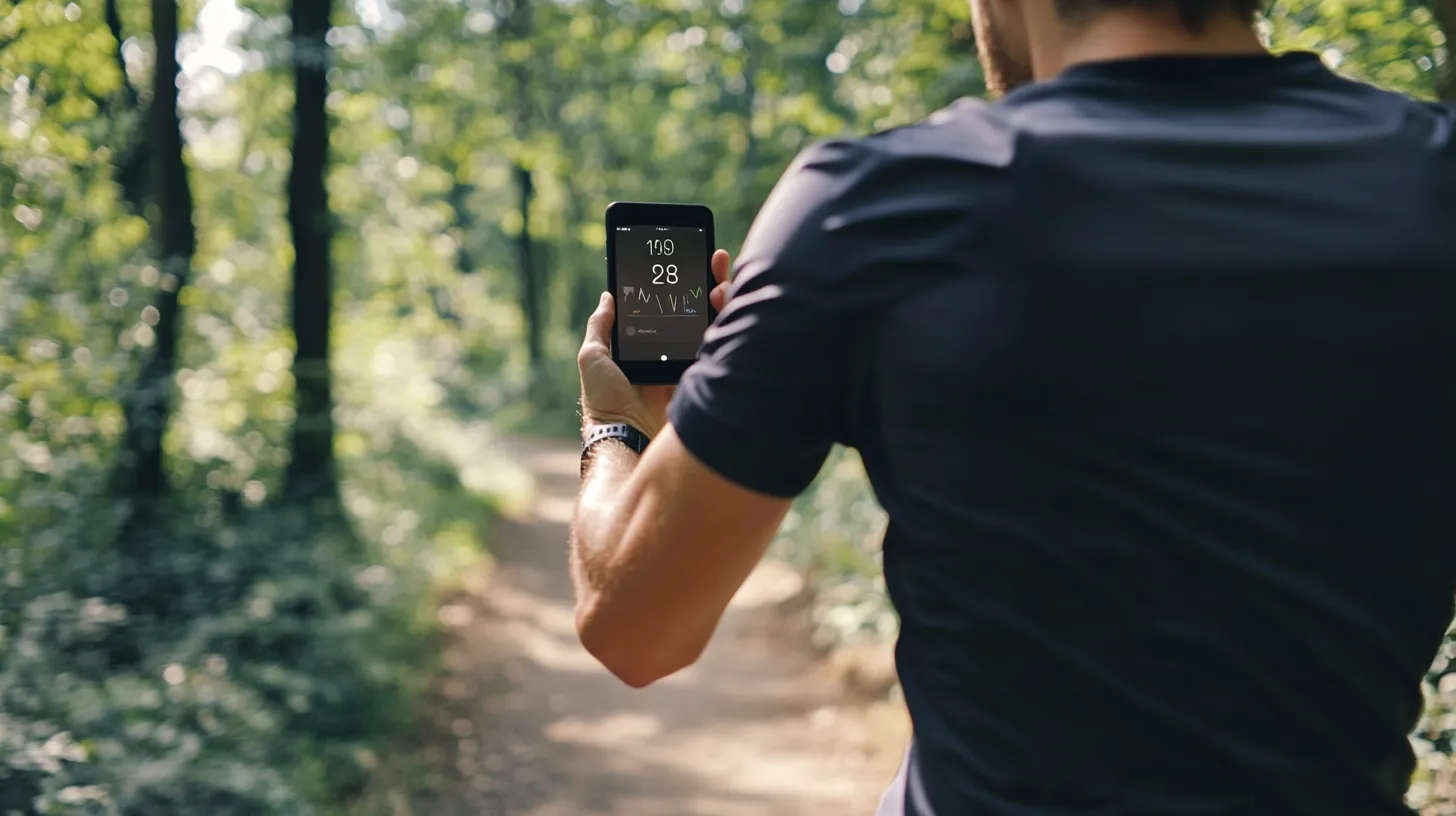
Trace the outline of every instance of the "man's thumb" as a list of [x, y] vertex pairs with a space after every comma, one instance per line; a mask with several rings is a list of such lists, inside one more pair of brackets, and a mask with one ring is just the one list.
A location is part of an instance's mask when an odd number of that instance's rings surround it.
[[601, 297], [597, 308], [588, 319], [585, 344], [599, 344], [605, 347], [610, 347], [611, 332], [614, 319], [614, 302], [610, 293], [604, 292]]

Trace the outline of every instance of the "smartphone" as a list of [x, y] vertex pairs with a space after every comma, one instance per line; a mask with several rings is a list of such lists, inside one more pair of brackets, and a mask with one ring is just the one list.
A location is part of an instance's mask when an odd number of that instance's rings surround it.
[[709, 261], [715, 245], [713, 215], [709, 207], [693, 204], [614, 202], [606, 209], [608, 291], [615, 297], [616, 315], [611, 345], [612, 357], [633, 384], [675, 384], [697, 356], [706, 331], [715, 316], [709, 297], [714, 285]]

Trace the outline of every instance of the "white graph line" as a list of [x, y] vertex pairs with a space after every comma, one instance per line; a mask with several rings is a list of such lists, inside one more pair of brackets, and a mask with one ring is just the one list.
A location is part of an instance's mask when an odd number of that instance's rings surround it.
[[[670, 312], [674, 315], [687, 314], [687, 307], [692, 301], [689, 294], [684, 294], [680, 301], [675, 294], [669, 293], [669, 302], [666, 309], [662, 303], [660, 294], [643, 288], [639, 288], [635, 291], [639, 301], [648, 302], [655, 302], [659, 309], [659, 313], [664, 315]], [[682, 308], [678, 309], [680, 303]]]

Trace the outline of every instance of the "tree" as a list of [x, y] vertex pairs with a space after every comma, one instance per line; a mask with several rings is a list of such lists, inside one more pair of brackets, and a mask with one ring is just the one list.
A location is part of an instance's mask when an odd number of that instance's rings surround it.
[[152, 192], [156, 207], [153, 227], [161, 268], [160, 283], [153, 310], [144, 314], [144, 321], [153, 325], [154, 346], [142, 363], [125, 410], [127, 432], [120, 448], [116, 485], [133, 498], [150, 503], [161, 497], [167, 490], [162, 440], [172, 410], [173, 386], [181, 318], [179, 293], [189, 280], [196, 243], [191, 188], [184, 159], [180, 116], [177, 109], [179, 64], [175, 53], [178, 36], [178, 10], [176, 0], [152, 0], [153, 36], [157, 46], [149, 127], [153, 154], [150, 163], [154, 170]]
[[[142, 208], [146, 193], [147, 155], [145, 139], [136, 138], [138, 134], [123, 126], [125, 140], [122, 145], [115, 172], [116, 181], [121, 187], [122, 199], [138, 211]], [[140, 110], [139, 95], [128, 77], [123, 52], [125, 40], [118, 0], [106, 0], [104, 7], [104, 18], [115, 45], [112, 55], [122, 86], [119, 103], [120, 111], [112, 103], [101, 106], [114, 118], [126, 122]]]
[[1453, 59], [1453, 49], [1456, 49], [1456, 0], [1432, 0], [1431, 8], [1438, 26], [1443, 36], [1443, 41], [1446, 52], [1446, 59], [1438, 83], [1437, 90], [1441, 99], [1456, 102], [1456, 59]]
[[536, 30], [531, 0], [515, 0], [509, 3], [502, 30], [507, 42], [520, 56], [508, 61], [508, 74], [511, 78], [515, 95], [511, 117], [518, 155], [513, 164], [512, 173], [519, 196], [520, 231], [517, 237], [517, 253], [521, 308], [525, 319], [527, 353], [533, 386], [543, 361], [543, 295], [547, 290], [544, 267], [536, 263], [534, 239], [531, 231], [530, 212], [536, 190], [531, 167], [519, 154], [524, 151], [535, 127], [533, 96], [536, 92], [535, 49], [532, 43]]
[[539, 265], [535, 262], [534, 243], [531, 231], [530, 212], [535, 191], [531, 170], [517, 162], [513, 167], [513, 174], [519, 196], [520, 231], [517, 237], [518, 262], [521, 291], [521, 307], [525, 317], [527, 354], [533, 375], [542, 363], [543, 318], [541, 296], [545, 286]]
[[332, 0], [291, 0], [292, 50], [295, 80], [294, 138], [288, 188], [288, 221], [294, 246], [291, 321], [297, 345], [293, 361], [295, 415], [284, 492], [289, 498], [337, 496], [335, 457], [330, 338], [332, 318], [332, 285], [331, 246], [333, 227], [326, 185], [329, 132], [327, 109], [329, 46], [326, 39], [331, 20]]

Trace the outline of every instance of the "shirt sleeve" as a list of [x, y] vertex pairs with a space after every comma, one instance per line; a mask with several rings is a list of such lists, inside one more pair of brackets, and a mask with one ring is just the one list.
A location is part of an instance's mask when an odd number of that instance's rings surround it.
[[823, 142], [801, 153], [770, 194], [748, 234], [736, 266], [728, 304], [708, 330], [697, 361], [684, 374], [668, 416], [685, 447], [710, 468], [741, 487], [788, 499], [809, 487], [835, 442], [853, 444], [859, 431], [853, 412], [864, 399], [859, 385], [872, 379], [878, 319], [912, 292], [966, 271], [964, 258], [975, 257], [978, 238], [989, 230], [970, 214], [985, 210], [998, 185], [988, 182], [1010, 158], [1004, 128], [986, 126], [983, 107], [960, 107], [938, 120], [857, 140]]
[[685, 373], [669, 411], [670, 420], [685, 446], [710, 468], [736, 484], [761, 493], [786, 498], [798, 495], [813, 481], [835, 442], [842, 438], [848, 393], [846, 370], [853, 346], [841, 300], [832, 290], [836, 282], [852, 279], [853, 261], [832, 228], [836, 203], [867, 159], [863, 147], [849, 141], [819, 144], [800, 155], [776, 185], [749, 231], [736, 266], [728, 304], [708, 330], [697, 361]]

